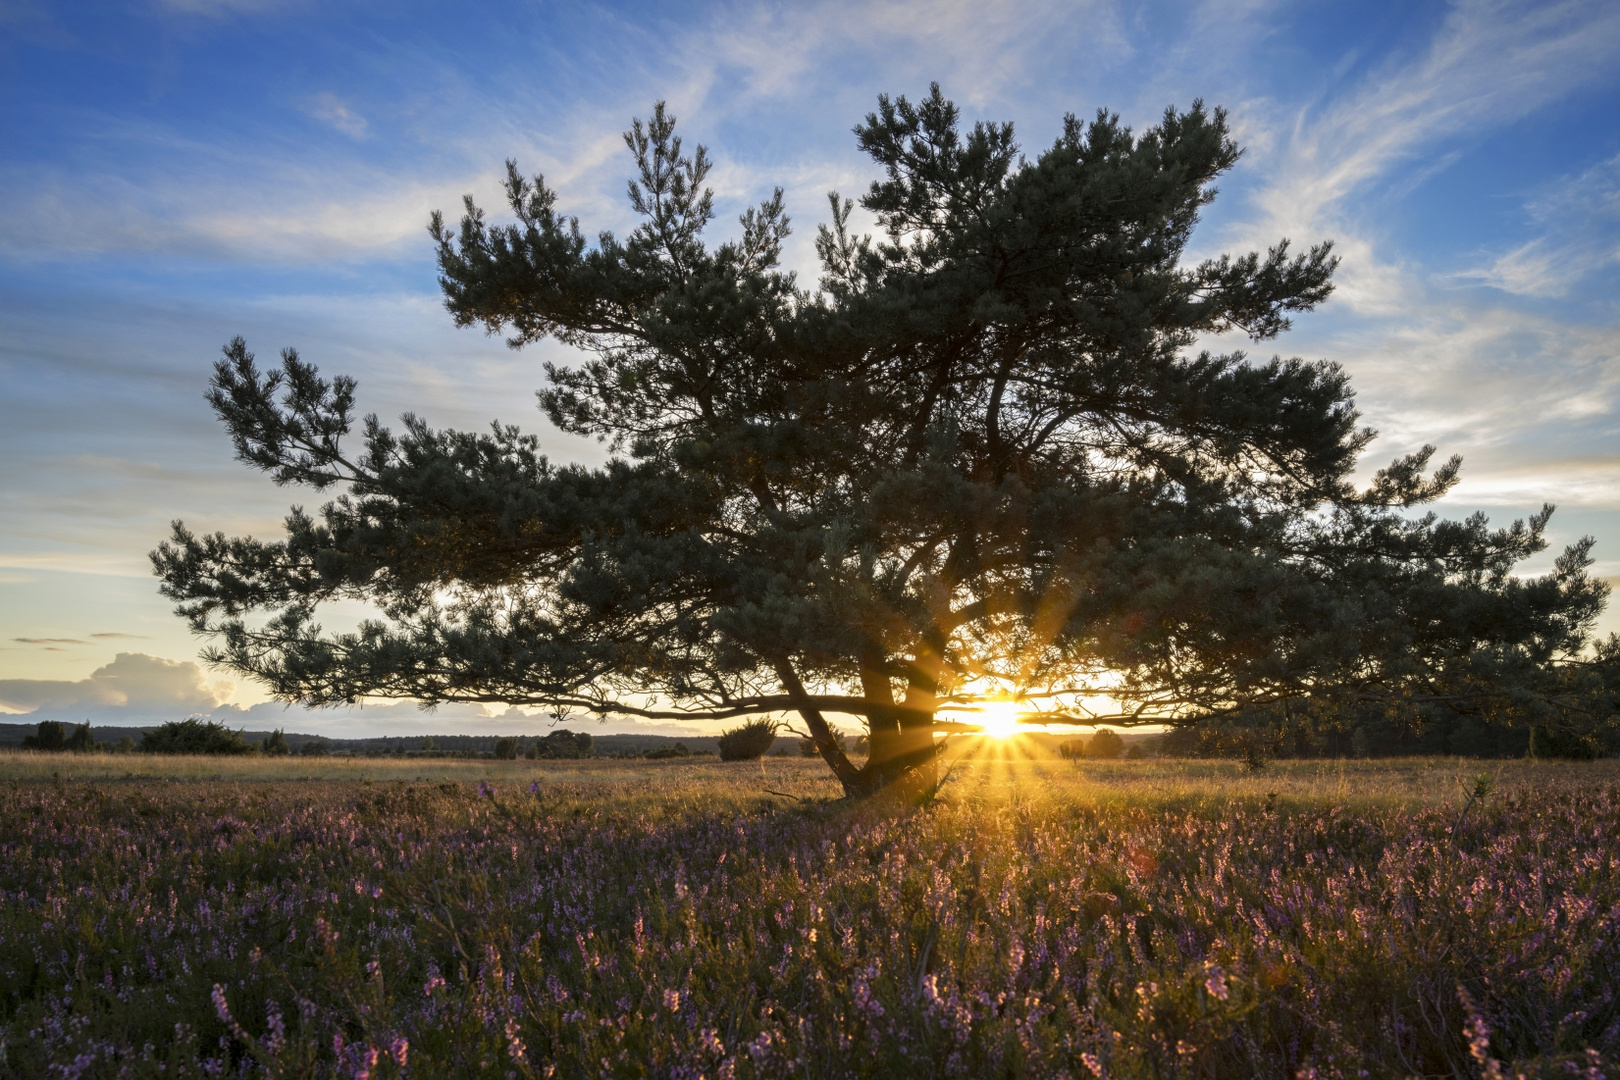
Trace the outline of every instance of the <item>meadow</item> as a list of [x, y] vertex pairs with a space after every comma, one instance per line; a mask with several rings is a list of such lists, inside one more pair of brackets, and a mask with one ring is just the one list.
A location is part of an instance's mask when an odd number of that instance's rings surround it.
[[548, 761], [208, 758], [0, 753], [0, 1074], [28, 1077], [326, 1076], [337, 1077], [1197, 1077], [1613, 1076], [1620, 1053], [1620, 762], [1283, 761], [1255, 774], [1230, 761], [1034, 761], [993, 742], [971, 749], [932, 800], [845, 802], [818, 760]]

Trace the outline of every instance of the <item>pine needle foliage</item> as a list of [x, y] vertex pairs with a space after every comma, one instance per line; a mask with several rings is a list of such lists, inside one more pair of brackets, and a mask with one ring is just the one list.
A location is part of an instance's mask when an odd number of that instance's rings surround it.
[[[922, 100], [883, 97], [854, 133], [878, 172], [860, 203], [879, 233], [858, 235], [854, 201], [833, 193], [814, 241], [822, 276], [811, 289], [779, 265], [790, 227], [781, 189], [741, 216], [739, 237], [710, 248], [703, 235], [715, 212], [705, 148], [687, 151], [662, 103], [624, 136], [636, 170], [627, 195], [641, 222], [626, 236], [584, 233], [543, 178], [507, 168], [508, 224], [493, 224], [469, 196], [459, 227], [431, 219], [446, 306], [457, 324], [504, 335], [515, 349], [552, 337], [577, 350], [574, 364], [547, 364], [538, 404], [560, 430], [604, 440], [616, 455], [600, 469], [551, 463], [535, 437], [498, 423], [485, 433], [438, 430], [410, 414], [397, 432], [366, 416], [357, 453], [343, 443], [356, 423], [353, 379], [327, 379], [290, 349], [266, 372], [238, 338], [217, 366], [210, 397], [242, 460], [282, 484], [341, 492], [316, 514], [294, 508], [280, 541], [195, 534], [180, 524], [152, 557], [164, 591], [212, 646], [207, 659], [259, 682], [280, 698], [316, 706], [376, 697], [540, 705], [601, 715], [720, 719], [795, 711], [848, 792], [870, 791], [931, 764], [951, 707], [1009, 691], [1054, 717], [1120, 725], [1204, 717], [1295, 698], [1447, 702], [1462, 708], [1507, 708], [1557, 723], [1614, 712], [1558, 673], [1578, 661], [1608, 589], [1588, 576], [1590, 537], [1534, 579], [1513, 568], [1542, 549], [1551, 508], [1505, 528], [1411, 513], [1457, 483], [1458, 458], [1435, 465], [1431, 446], [1398, 459], [1359, 488], [1351, 476], [1375, 433], [1361, 425], [1346, 373], [1333, 363], [1194, 349], [1195, 341], [1271, 340], [1329, 297], [1336, 261], [1329, 243], [1183, 261], [1200, 213], [1240, 157], [1223, 112], [1197, 103], [1138, 133], [1111, 114], [1066, 119], [1052, 145], [1026, 156], [1008, 123], [966, 124], [936, 85]], [[857, 768], [832, 737], [832, 711], [865, 721], [871, 757]], [[368, 601], [378, 615], [352, 632], [326, 632], [317, 619], [323, 604]], [[1085, 700], [1105, 692], [1121, 705], [1115, 717], [1086, 713]]]

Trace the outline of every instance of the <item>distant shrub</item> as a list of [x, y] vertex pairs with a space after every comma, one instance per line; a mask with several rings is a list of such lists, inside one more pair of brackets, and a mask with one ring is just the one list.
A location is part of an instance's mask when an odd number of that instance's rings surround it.
[[1140, 743], [1136, 743], [1129, 746], [1124, 755], [1127, 760], [1141, 760], [1148, 757], [1148, 752]]
[[514, 737], [501, 737], [495, 743], [493, 754], [496, 759], [507, 760], [515, 760], [518, 755], [518, 740]]
[[63, 745], [63, 750], [78, 752], [93, 752], [96, 748], [90, 725], [88, 721], [82, 724], [75, 725], [71, 733], [67, 737]]
[[1554, 759], [1589, 760], [1599, 756], [1597, 746], [1591, 741], [1570, 733], [1546, 727], [1531, 728], [1527, 756], [1532, 759]]
[[330, 740], [317, 736], [303, 741], [297, 749], [297, 753], [302, 756], [322, 756], [328, 754], [331, 748]]
[[47, 751], [58, 751], [63, 750], [66, 739], [66, 729], [60, 721], [42, 721], [37, 725], [36, 734], [25, 737], [22, 747]]
[[722, 761], [744, 761], [758, 759], [771, 749], [776, 737], [776, 722], [762, 718], [749, 721], [736, 728], [723, 732], [719, 740], [720, 757]]
[[1080, 739], [1072, 739], [1060, 743], [1058, 748], [1059, 756], [1067, 760], [1082, 760], [1086, 755], [1085, 742]]
[[285, 756], [290, 754], [290, 748], [282, 729], [276, 729], [260, 743], [260, 749], [264, 754], [272, 756]]
[[797, 745], [799, 756], [806, 758], [813, 758], [818, 756], [819, 752], [814, 739], [806, 738], [799, 738]]
[[671, 746], [660, 747], [647, 750], [640, 756], [649, 760], [657, 760], [681, 758], [686, 758], [692, 756], [690, 750], [680, 741]]
[[135, 740], [130, 735], [124, 735], [112, 747], [112, 752], [118, 754], [127, 754], [135, 752], [137, 748]]
[[205, 721], [196, 716], [185, 720], [168, 722], [144, 735], [139, 748], [143, 753], [162, 754], [236, 755], [254, 752], [257, 748], [245, 741], [239, 731], [232, 731], [217, 721]]
[[1086, 747], [1086, 757], [1109, 760], [1116, 759], [1123, 753], [1125, 744], [1121, 736], [1107, 728], [1101, 728], [1090, 739]]
[[549, 734], [538, 741], [538, 758], [555, 759], [570, 759], [587, 758], [595, 756], [592, 738], [588, 733], [577, 733], [564, 729]]

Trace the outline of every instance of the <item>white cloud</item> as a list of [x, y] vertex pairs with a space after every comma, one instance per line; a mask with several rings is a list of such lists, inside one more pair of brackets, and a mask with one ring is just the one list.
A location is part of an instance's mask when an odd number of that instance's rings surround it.
[[[1513, 4], [1466, 0], [1452, 8], [1430, 43], [1368, 72], [1359, 83], [1286, 115], [1270, 102], [1245, 102], [1241, 115], [1253, 149], [1242, 170], [1266, 178], [1252, 196], [1252, 210], [1222, 231], [1224, 244], [1260, 247], [1286, 235], [1303, 244], [1332, 237], [1342, 261], [1335, 298], [1284, 342], [1288, 350], [1332, 358], [1350, 371], [1367, 419], [1386, 436], [1363, 464], [1368, 469], [1428, 441], [1468, 459], [1457, 499], [1492, 505], [1534, 505], [1544, 497], [1584, 506], [1620, 506], [1620, 470], [1582, 442], [1612, 445], [1620, 392], [1620, 332], [1602, 312], [1547, 317], [1458, 286], [1459, 278], [1430, 272], [1410, 246], [1385, 226], [1382, 208], [1446, 170], [1459, 146], [1611, 76], [1620, 51], [1620, 8], [1602, 3]], [[1505, 254], [1475, 278], [1535, 296], [1559, 291], [1613, 256], [1576, 225], [1552, 227], [1606, 211], [1616, 189], [1614, 163], [1605, 163], [1538, 202], [1532, 212], [1549, 224], [1549, 236]]]
[[336, 130], [355, 139], [362, 139], [366, 134], [368, 125], [366, 119], [354, 111], [330, 92], [318, 94], [310, 100], [307, 110], [312, 117], [327, 124]]
[[1491, 260], [1489, 265], [1457, 275], [1460, 280], [1473, 280], [1513, 294], [1540, 298], [1563, 297], [1573, 285], [1595, 271], [1620, 263], [1620, 154], [1574, 177], [1563, 180], [1527, 207], [1532, 221], [1543, 229], [1543, 234]]
[[[432, 209], [455, 210], [466, 190], [494, 190], [499, 180], [494, 170], [478, 176], [403, 183], [359, 163], [326, 174], [307, 167], [269, 168], [283, 194], [254, 193], [245, 199], [237, 184], [225, 181], [226, 172], [258, 170], [267, 163], [241, 160], [232, 167], [219, 160], [200, 164], [199, 172], [182, 185], [163, 179], [140, 185], [107, 176], [37, 177], [20, 213], [0, 218], [0, 246], [16, 253], [53, 258], [123, 252], [187, 256], [256, 263], [308, 263], [379, 257], [401, 244], [414, 243], [426, 251], [425, 227]], [[205, 178], [210, 171], [219, 174], [216, 183]]]
[[93, 671], [89, 677], [79, 681], [14, 679], [0, 680], [0, 706], [12, 711], [57, 710], [89, 707], [148, 710], [161, 709], [182, 713], [215, 709], [229, 696], [234, 686], [228, 682], [209, 684], [200, 665], [187, 661], [175, 661], [140, 653], [118, 653], [114, 661]]
[[1341, 234], [1340, 251], [1345, 256], [1338, 299], [1371, 315], [1406, 310], [1410, 289], [1400, 265], [1381, 262], [1374, 236], [1357, 234], [1346, 205], [1349, 196], [1376, 182], [1399, 178], [1410, 184], [1422, 171], [1422, 159], [1443, 156], [1442, 140], [1472, 135], [1519, 119], [1588, 83], [1607, 78], [1620, 48], [1620, 8], [1608, 3], [1576, 2], [1519, 5], [1473, 0], [1455, 5], [1430, 47], [1414, 61], [1394, 61], [1367, 76], [1361, 90], [1338, 97], [1318, 114], [1306, 108], [1291, 117], [1275, 116], [1274, 154], [1248, 167], [1265, 169], [1273, 180], [1255, 196], [1261, 215], [1244, 231], [1307, 237], [1331, 230]]
[[755, 95], [783, 96], [805, 92], [807, 82], [843, 71], [834, 61], [855, 54], [882, 56], [884, 76], [893, 79], [939, 79], [962, 101], [973, 106], [995, 100], [1008, 86], [1031, 81], [1033, 54], [1083, 43], [1083, 52], [1111, 56], [1116, 62], [1132, 52], [1120, 11], [1113, 3], [1040, 0], [986, 4], [970, 0], [889, 0], [882, 2], [835, 0], [818, 4], [757, 6], [745, 12], [724, 11], [713, 25], [691, 35], [683, 50], [692, 68], [736, 68], [743, 72], [746, 91], [730, 104], [745, 109]]

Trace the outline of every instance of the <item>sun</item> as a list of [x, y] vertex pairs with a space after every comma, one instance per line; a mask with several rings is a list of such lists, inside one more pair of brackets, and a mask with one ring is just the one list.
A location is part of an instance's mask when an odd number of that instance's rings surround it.
[[1012, 699], [988, 699], [980, 703], [977, 719], [985, 736], [997, 739], [1007, 739], [1018, 733], [1022, 728], [1021, 720], [1024, 710]]

